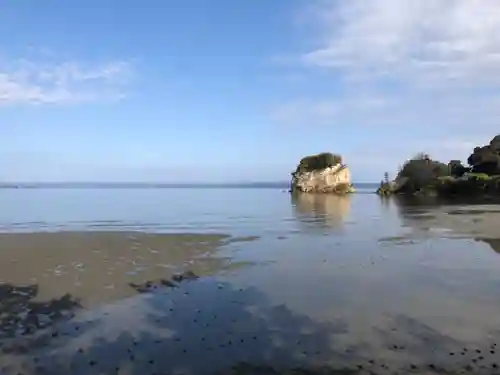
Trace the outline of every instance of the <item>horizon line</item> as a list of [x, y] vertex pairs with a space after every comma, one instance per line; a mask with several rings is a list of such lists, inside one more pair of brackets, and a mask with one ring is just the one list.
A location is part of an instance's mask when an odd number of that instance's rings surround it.
[[[253, 181], [231, 182], [166, 182], [144, 181], [44, 181], [40, 182], [24, 181], [15, 181], [9, 182], [5, 181], [0, 183], [0, 188], [46, 187], [83, 187], [87, 186], [104, 187], [121, 187], [132, 186], [143, 187], [147, 186], [154, 187], [256, 187], [261, 186], [278, 187], [282, 188], [290, 185], [290, 181]], [[378, 184], [377, 182], [351, 182], [355, 185]]]

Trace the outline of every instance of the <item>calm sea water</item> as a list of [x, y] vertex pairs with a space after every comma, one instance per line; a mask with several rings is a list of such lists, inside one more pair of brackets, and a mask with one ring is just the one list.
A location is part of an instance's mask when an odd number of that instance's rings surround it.
[[[500, 237], [500, 205], [436, 204], [382, 200], [365, 187], [350, 196], [304, 195], [295, 197], [276, 188], [232, 189], [61, 189], [3, 190], [0, 195], [0, 231], [7, 233], [70, 231], [141, 231], [153, 233], [217, 233], [240, 237], [239, 241], [227, 241], [216, 251], [186, 252], [175, 260], [186, 270], [203, 256], [205, 275], [197, 281], [182, 283], [181, 287], [137, 295], [114, 295], [91, 304], [59, 329], [67, 331], [64, 339], [58, 335], [49, 339], [50, 356], [44, 366], [62, 373], [110, 373], [137, 374], [146, 368], [152, 374], [164, 369], [198, 373], [226, 369], [239, 362], [276, 366], [331, 366], [390, 373], [396, 371], [431, 372], [438, 368], [490, 373], [500, 364], [500, 350], [495, 349], [500, 340], [500, 249], [495, 233]], [[16, 274], [10, 276], [7, 259], [3, 259], [2, 282], [37, 281], [41, 295], [53, 297], [50, 288], [62, 295], [66, 289], [78, 297], [78, 288], [48, 280], [57, 279], [56, 267], [24, 258], [15, 260]], [[119, 258], [116, 254], [98, 267], [64, 255], [64, 249], [47, 257], [62, 265], [82, 263], [81, 267], [66, 271], [71, 276], [92, 272], [91, 280], [110, 272]], [[155, 279], [157, 265], [140, 256], [134, 262], [144, 261], [136, 271], [142, 281]], [[110, 284], [109, 280], [96, 283], [86, 295], [103, 293]], [[47, 357], [47, 349], [36, 347], [28, 350], [31, 356]], [[76, 334], [75, 326], [90, 324], [84, 335]], [[31, 361], [26, 372], [41, 373]], [[80, 288], [92, 282], [80, 278]], [[168, 253], [170, 248], [148, 250]], [[251, 374], [265, 371], [245, 368]], [[108, 246], [103, 239], [100, 251]], [[161, 342], [169, 344], [159, 349]]]
[[[1, 190], [0, 199], [0, 231], [81, 230], [140, 230], [166, 232], [219, 232], [235, 234], [249, 233], [256, 235], [271, 231], [282, 234], [297, 229], [297, 225], [304, 221], [296, 218], [304, 216], [301, 210], [310, 208], [303, 206], [314, 202], [292, 202], [289, 194], [285, 192], [286, 186], [272, 188], [191, 188], [109, 189], [105, 188], [91, 189], [9, 189]], [[359, 189], [360, 193], [372, 193], [376, 187], [362, 184]], [[331, 207], [327, 204], [328, 209], [336, 211], [335, 207]], [[346, 212], [336, 215], [347, 216]]]

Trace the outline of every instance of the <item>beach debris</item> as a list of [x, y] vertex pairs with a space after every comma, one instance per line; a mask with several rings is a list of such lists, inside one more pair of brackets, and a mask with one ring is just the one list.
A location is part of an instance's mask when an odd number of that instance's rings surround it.
[[174, 275], [171, 279], [167, 279], [163, 278], [159, 280], [155, 281], [147, 281], [143, 283], [129, 283], [129, 286], [136, 290], [137, 292], [142, 293], [149, 293], [162, 287], [167, 288], [173, 288], [178, 287], [180, 283], [187, 281], [191, 281], [195, 280], [199, 278], [194, 272], [190, 271], [186, 271], [186, 272]]

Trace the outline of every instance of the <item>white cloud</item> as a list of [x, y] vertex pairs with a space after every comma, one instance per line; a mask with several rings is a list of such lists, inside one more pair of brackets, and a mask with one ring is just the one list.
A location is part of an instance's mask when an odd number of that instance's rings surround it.
[[408, 138], [406, 134], [413, 134], [412, 137], [424, 135], [445, 138], [457, 134], [462, 138], [492, 137], [499, 132], [500, 112], [500, 94], [484, 94], [460, 92], [438, 95], [433, 93], [403, 92], [387, 93], [383, 89], [375, 90], [372, 86], [371, 91], [356, 90], [344, 92], [341, 97], [337, 94], [308, 100], [307, 95], [301, 94], [298, 99], [275, 106], [271, 113], [273, 121], [286, 127], [309, 126], [326, 129], [340, 126], [344, 128], [348, 127], [362, 134], [369, 134], [375, 130], [388, 132], [388, 138], [399, 137], [399, 143], [407, 140], [410, 144], [414, 138]]
[[36, 61], [24, 59], [16, 60], [0, 61], [0, 105], [25, 104], [46, 104], [75, 103], [114, 100], [122, 99], [125, 94], [125, 88], [132, 74], [132, 66], [129, 62], [115, 61], [94, 65], [77, 62], [58, 62]]
[[360, 93], [356, 95], [348, 95], [342, 98], [326, 98], [313, 100], [304, 98], [280, 105], [273, 109], [271, 115], [274, 120], [281, 123], [302, 125], [305, 123], [310, 123], [318, 125], [330, 125], [351, 119], [357, 115], [361, 114], [365, 115], [385, 112], [391, 106], [396, 102], [393, 98], [385, 97], [378, 95], [369, 95]]
[[492, 136], [499, 131], [500, 106], [500, 0], [313, 0], [302, 14], [314, 26], [311, 34], [307, 34], [308, 51], [300, 55], [301, 66], [306, 68], [310, 79], [298, 89], [296, 98], [289, 99], [271, 111], [274, 121], [286, 124], [317, 125], [339, 125], [363, 128], [383, 126], [395, 131], [389, 135], [412, 141], [406, 135], [410, 130], [413, 138], [427, 131], [436, 136], [457, 136], [461, 139], [488, 134]]
[[449, 84], [453, 82], [477, 85], [479, 80], [482, 84], [498, 83], [500, 78], [500, 1], [496, 0], [333, 0], [321, 2], [314, 21], [320, 24], [321, 39], [318, 48], [303, 55], [303, 60], [311, 65], [340, 70], [353, 75], [384, 77], [397, 77], [413, 84], [436, 85]]
[[[500, 131], [500, 0], [310, 0], [306, 8], [300, 9], [300, 22], [296, 25], [302, 28], [301, 52], [295, 55], [296, 70], [308, 78], [289, 86], [280, 105], [276, 105], [270, 113], [274, 122], [289, 129], [294, 127], [305, 145], [312, 144], [340, 149], [357, 176], [369, 179], [379, 179], [385, 170], [394, 171], [400, 163], [421, 150], [440, 160], [460, 159], [465, 162], [475, 146], [485, 144]], [[284, 72], [290, 73], [290, 62], [281, 58]]]

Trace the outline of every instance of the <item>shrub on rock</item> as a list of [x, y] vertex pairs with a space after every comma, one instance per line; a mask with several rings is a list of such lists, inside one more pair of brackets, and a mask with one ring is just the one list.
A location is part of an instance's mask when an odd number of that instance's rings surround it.
[[474, 148], [473, 153], [469, 157], [467, 161], [472, 168], [472, 172], [477, 173], [484, 173], [488, 175], [500, 175], [500, 135], [497, 135], [491, 140], [489, 145]]
[[418, 155], [404, 163], [397, 176], [396, 180], [403, 178], [409, 179], [405, 186], [414, 191], [418, 190], [429, 184], [433, 180], [437, 178], [449, 175], [450, 170], [448, 165], [431, 159], [428, 155], [422, 154], [418, 154]]
[[329, 153], [321, 153], [315, 155], [307, 156], [301, 159], [297, 167], [296, 172], [309, 172], [324, 169], [342, 163], [342, 158], [340, 155]]

